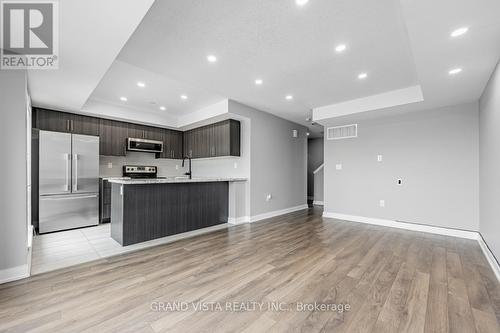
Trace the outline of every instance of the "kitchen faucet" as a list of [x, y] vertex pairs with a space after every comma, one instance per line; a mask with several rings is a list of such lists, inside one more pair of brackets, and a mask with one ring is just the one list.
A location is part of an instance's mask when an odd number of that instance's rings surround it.
[[184, 167], [185, 164], [185, 160], [188, 159], [189, 161], [189, 171], [184, 174], [190, 177], [188, 178], [191, 179], [192, 179], [192, 162], [191, 157], [187, 156], [186, 155], [183, 159], [182, 163], [182, 167]]

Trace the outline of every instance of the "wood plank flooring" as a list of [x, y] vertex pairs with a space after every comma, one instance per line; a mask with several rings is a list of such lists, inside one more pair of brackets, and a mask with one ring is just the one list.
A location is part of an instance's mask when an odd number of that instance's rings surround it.
[[[309, 209], [252, 224], [241, 225], [179, 241], [35, 276], [28, 279], [0, 286], [0, 332], [402, 332], [500, 332], [500, 286], [475, 241], [322, 218], [320, 209]], [[326, 305], [342, 304], [351, 308], [345, 312], [299, 307], [316, 303]], [[194, 304], [219, 305], [223, 308], [194, 309]], [[169, 303], [190, 306], [178, 309], [165, 308]]]

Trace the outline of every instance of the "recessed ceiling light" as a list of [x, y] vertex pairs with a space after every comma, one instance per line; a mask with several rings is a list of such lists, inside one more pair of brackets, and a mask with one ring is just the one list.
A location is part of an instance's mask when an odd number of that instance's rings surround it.
[[303, 6], [308, 3], [308, 0], [296, 0], [296, 4], [299, 6]]
[[256, 85], [262, 85], [263, 84], [263, 80], [261, 79], [256, 79], [255, 82]]
[[308, 136], [311, 134], [308, 132], [305, 134]]
[[462, 70], [461, 68], [456, 68], [449, 71], [450, 76], [451, 75], [455, 75], [463, 71]]
[[166, 109], [166, 107], [164, 106], [160, 106], [159, 109], [163, 111], [167, 110]]
[[335, 51], [338, 53], [340, 53], [346, 50], [347, 46], [344, 44], [340, 44], [336, 46]]
[[217, 60], [216, 56], [212, 55], [208, 55], [207, 57], [207, 61], [211, 63], [215, 63]]
[[186, 95], [181, 95], [180, 98], [184, 100], [187, 100], [188, 96]]
[[141, 87], [141, 88], [145, 87], [145, 83], [143, 82], [139, 82], [141, 81], [137, 82], [137, 86]]
[[120, 100], [126, 102], [128, 99], [125, 97], [120, 97]]
[[450, 35], [452, 37], [457, 37], [462, 35], [468, 32], [468, 27], [462, 27], [460, 28], [459, 28], [453, 31]]
[[358, 79], [362, 80], [367, 78], [368, 74], [367, 76], [367, 73], [361, 73], [358, 75]]
[[292, 100], [293, 98], [293, 96], [292, 95], [288, 95], [284, 98], [286, 98], [286, 100]]

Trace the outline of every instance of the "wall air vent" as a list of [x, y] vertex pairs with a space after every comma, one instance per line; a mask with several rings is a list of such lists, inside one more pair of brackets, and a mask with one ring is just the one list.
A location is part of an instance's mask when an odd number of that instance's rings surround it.
[[357, 137], [357, 124], [350, 124], [352, 125], [348, 125], [332, 127], [327, 128], [327, 140], [335, 140], [342, 139], [353, 138]]

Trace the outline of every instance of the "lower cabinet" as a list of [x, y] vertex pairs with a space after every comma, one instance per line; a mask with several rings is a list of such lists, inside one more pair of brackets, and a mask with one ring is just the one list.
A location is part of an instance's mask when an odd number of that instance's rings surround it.
[[110, 222], [111, 216], [111, 183], [106, 180], [101, 178], [99, 182], [99, 220], [100, 223], [105, 223]]

